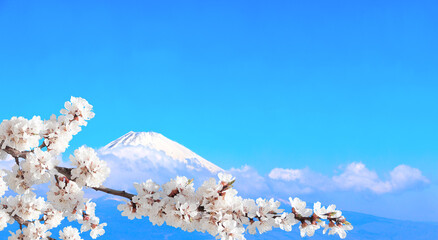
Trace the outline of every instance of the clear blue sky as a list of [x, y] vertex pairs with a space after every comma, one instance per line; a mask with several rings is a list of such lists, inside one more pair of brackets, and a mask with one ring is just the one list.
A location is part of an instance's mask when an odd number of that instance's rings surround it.
[[436, 1], [169, 1], [34, 1], [0, 0], [0, 74], [2, 107], [0, 111], [1, 120], [17, 115], [41, 115], [46, 118], [59, 110], [72, 95], [85, 98], [95, 107], [96, 117], [72, 142], [72, 148], [85, 144], [94, 147], [101, 147], [129, 131], [155, 131], [181, 143], [207, 159], [224, 168], [237, 167], [248, 163], [264, 175], [274, 167], [301, 168], [308, 166], [318, 172], [331, 175], [337, 166], [360, 160], [380, 174], [384, 174], [401, 163], [420, 169], [436, 187], [438, 167], [438, 22]]

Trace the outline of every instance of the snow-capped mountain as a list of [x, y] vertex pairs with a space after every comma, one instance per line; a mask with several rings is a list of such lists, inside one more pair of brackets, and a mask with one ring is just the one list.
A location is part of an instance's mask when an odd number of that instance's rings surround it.
[[210, 172], [215, 173], [223, 170], [221, 168], [198, 155], [182, 145], [165, 137], [162, 134], [154, 132], [135, 132], [131, 131], [119, 138], [113, 141], [101, 149], [102, 152], [110, 152], [119, 148], [123, 148], [129, 146], [140, 146], [148, 148], [152, 150], [161, 151], [166, 155], [177, 161], [187, 164], [195, 169], [195, 165], [203, 167], [209, 170]]
[[210, 177], [214, 177], [219, 172], [225, 171], [223, 169], [203, 158], [182, 145], [165, 137], [161, 134], [153, 132], [133, 132], [131, 131], [106, 145], [98, 151], [100, 158], [106, 161], [111, 169], [111, 174], [107, 181], [108, 185], [120, 186], [120, 184], [129, 184], [128, 189], [135, 182], [140, 182], [152, 179], [159, 183], [164, 183], [177, 176], [185, 176], [189, 178], [194, 178], [199, 182]]

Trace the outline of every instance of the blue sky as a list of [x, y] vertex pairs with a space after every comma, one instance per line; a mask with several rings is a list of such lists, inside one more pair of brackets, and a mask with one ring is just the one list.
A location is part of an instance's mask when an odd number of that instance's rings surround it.
[[[95, 107], [96, 117], [72, 142], [72, 149], [84, 144], [93, 147], [101, 147], [129, 131], [156, 131], [186, 146], [210, 161], [226, 169], [247, 164], [255, 168], [261, 174], [268, 174], [272, 168], [302, 169], [306, 167], [325, 175], [337, 174], [351, 162], [361, 162], [384, 178], [396, 166], [403, 164], [419, 169], [430, 182], [426, 187], [371, 197], [378, 200], [376, 204], [398, 202], [397, 206], [405, 206], [421, 199], [422, 208], [415, 219], [437, 220], [438, 208], [431, 202], [438, 197], [438, 107], [438, 45], [437, 18], [434, 10], [438, 7], [435, 1], [278, 1], [274, 3], [265, 1], [42, 1], [36, 2], [0, 0], [0, 74], [2, 107], [0, 111], [1, 120], [19, 115], [27, 116], [40, 115], [46, 118], [58, 111], [70, 96], [84, 97]], [[394, 208], [382, 215], [403, 218]], [[343, 193], [354, 202], [362, 196]]]

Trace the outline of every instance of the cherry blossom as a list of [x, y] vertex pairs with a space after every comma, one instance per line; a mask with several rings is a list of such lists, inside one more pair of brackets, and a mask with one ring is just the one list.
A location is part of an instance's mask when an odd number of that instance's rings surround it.
[[40, 138], [40, 133], [43, 127], [43, 123], [40, 117], [35, 116], [29, 120], [22, 117], [14, 117], [9, 120], [4, 120], [0, 125], [0, 141], [2, 141], [1, 149], [3, 149], [7, 146], [11, 147], [19, 151], [29, 150], [34, 148], [38, 146]]
[[106, 162], [99, 160], [97, 154], [94, 149], [87, 147], [83, 146], [74, 151], [74, 156], [70, 156], [70, 159], [73, 165], [76, 166], [71, 172], [73, 180], [80, 186], [99, 187], [105, 180], [109, 176], [110, 170], [107, 166]]
[[82, 238], [80, 237], [78, 229], [74, 228], [70, 226], [66, 227], [61, 231], [59, 233], [61, 239], [64, 240], [82, 240]]
[[[142, 183], [134, 183], [136, 194], [104, 187], [104, 182], [111, 172], [105, 161], [99, 159], [96, 152], [91, 148], [84, 146], [77, 148], [69, 159], [72, 167], [60, 167], [59, 155], [67, 149], [74, 135], [78, 134], [90, 119], [94, 118], [93, 107], [83, 98], [72, 97], [65, 103], [60, 116], [53, 115], [47, 120], [43, 120], [38, 116], [28, 119], [21, 117], [13, 117], [0, 123], [0, 160], [10, 156], [17, 163], [9, 170], [0, 170], [0, 231], [16, 221], [21, 228], [10, 234], [9, 240], [47, 239], [53, 240], [51, 230], [66, 223], [65, 219], [79, 223], [80, 230], [66, 225], [59, 233], [59, 238], [65, 240], [81, 240], [81, 233], [88, 232], [93, 239], [104, 235], [106, 225], [95, 213], [96, 204], [84, 196], [84, 189], [89, 188], [124, 198], [126, 202], [117, 206], [122, 215], [130, 219], [147, 217], [155, 225], [166, 224], [190, 232], [195, 231], [206, 232], [217, 238], [226, 240], [245, 239], [245, 233], [253, 234], [266, 232], [276, 228], [289, 232], [294, 225], [298, 225], [301, 236], [313, 236], [317, 229], [324, 228], [323, 233], [337, 234], [342, 238], [346, 238], [346, 232], [353, 228], [334, 204], [324, 208], [319, 201], [313, 205], [313, 209], [306, 208], [306, 203], [298, 198], [290, 198], [290, 211], [281, 209], [281, 203], [272, 198], [245, 199], [238, 195], [238, 191], [232, 187], [236, 180], [232, 175], [222, 172], [218, 174], [218, 179], [209, 178], [196, 190], [194, 186], [194, 179], [178, 176], [161, 185], [150, 179]], [[49, 183], [49, 189], [45, 199], [33, 192], [35, 185]], [[9, 188], [17, 194], [3, 196]]]
[[46, 225], [39, 222], [40, 221], [36, 221], [31, 223], [23, 230], [23, 234], [25, 237], [25, 239], [39, 239], [46, 240], [48, 236], [52, 235], [51, 234], [51, 233], [47, 231], [47, 229]]

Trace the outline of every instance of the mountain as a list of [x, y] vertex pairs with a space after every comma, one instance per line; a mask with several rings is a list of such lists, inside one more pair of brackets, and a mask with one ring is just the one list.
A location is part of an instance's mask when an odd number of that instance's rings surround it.
[[113, 141], [101, 149], [102, 152], [110, 152], [115, 149], [130, 146], [140, 146], [163, 152], [163, 153], [177, 161], [183, 162], [183, 163], [193, 167], [193, 169], [196, 169], [195, 165], [203, 167], [207, 169], [212, 173], [216, 173], [224, 170], [219, 167], [203, 158], [182, 145], [165, 137], [162, 134], [154, 132], [136, 132], [130, 131], [128, 133]]
[[225, 170], [212, 163], [180, 144], [167, 138], [161, 134], [154, 132], [133, 132], [131, 131], [98, 150], [99, 157], [107, 162], [111, 170], [110, 176], [105, 184], [109, 186], [116, 186], [120, 187], [120, 184], [131, 189], [132, 186], [125, 186], [133, 182], [142, 182], [151, 179], [161, 184], [177, 176], [185, 176], [189, 178], [196, 178], [198, 183], [203, 181], [210, 177], [215, 177], [217, 173]]

